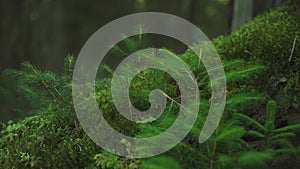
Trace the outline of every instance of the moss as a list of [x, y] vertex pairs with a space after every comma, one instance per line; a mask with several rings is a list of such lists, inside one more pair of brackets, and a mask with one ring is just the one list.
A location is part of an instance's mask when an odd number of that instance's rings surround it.
[[[281, 114], [285, 114], [292, 109], [296, 109], [300, 113], [300, 108], [295, 106], [300, 98], [300, 85], [299, 81], [300, 61], [300, 16], [295, 7], [282, 7], [259, 16], [255, 18], [235, 32], [233, 32], [228, 36], [221, 36], [213, 40], [215, 47], [223, 60], [229, 60], [241, 58], [252, 64], [264, 64], [268, 69], [262, 74], [247, 82], [247, 84], [258, 90], [260, 92], [265, 94], [267, 98], [275, 99], [279, 105]], [[239, 87], [238, 83], [235, 87]]]
[[60, 115], [56, 114], [46, 114], [42, 116], [36, 116], [28, 117], [17, 123], [9, 123], [2, 128], [5, 128], [1, 131], [0, 150], [0, 156], [5, 158], [0, 158], [0, 165], [4, 168], [39, 168], [43, 165], [43, 168], [82, 168], [93, 164], [92, 158], [95, 153], [100, 152], [100, 148], [87, 137], [76, 121], [73, 121], [72, 118], [68, 118], [67, 114], [63, 115], [63, 114]]

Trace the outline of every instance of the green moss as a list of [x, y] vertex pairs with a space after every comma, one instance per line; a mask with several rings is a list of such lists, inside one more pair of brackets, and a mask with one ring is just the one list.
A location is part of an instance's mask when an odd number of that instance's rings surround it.
[[17, 123], [8, 123], [1, 132], [0, 147], [0, 162], [1, 168], [39, 168], [43, 165], [43, 168], [82, 168], [93, 164], [93, 155], [100, 151], [100, 148], [85, 135], [80, 125], [66, 114], [59, 115], [56, 113], [54, 114], [46, 114], [42, 116], [36, 116], [28, 117]]
[[[242, 27], [228, 36], [221, 36], [212, 41], [223, 60], [229, 60], [241, 58], [252, 64], [261, 64], [266, 66], [266, 71], [258, 76], [255, 76], [253, 80], [246, 82], [247, 86], [245, 88], [249, 89], [249, 84], [260, 92], [265, 94], [267, 98], [275, 99], [277, 101], [281, 113], [285, 114], [292, 109], [296, 109], [300, 113], [300, 106], [294, 106], [299, 104], [300, 94], [300, 85], [299, 81], [300, 75], [299, 73], [300, 69], [300, 14], [296, 11], [296, 7], [282, 7], [268, 13], [258, 16]], [[233, 86], [238, 88], [240, 84]]]

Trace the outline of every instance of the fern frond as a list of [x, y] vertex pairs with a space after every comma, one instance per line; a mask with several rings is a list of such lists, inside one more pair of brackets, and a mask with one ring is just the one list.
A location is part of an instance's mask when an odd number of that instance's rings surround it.
[[66, 56], [64, 62], [64, 70], [62, 75], [62, 79], [67, 80], [71, 80], [72, 78], [73, 71], [75, 63], [75, 59], [74, 56], [69, 54], [69, 55]]
[[127, 55], [125, 51], [121, 49], [118, 45], [114, 45], [116, 46], [112, 46], [111, 49], [113, 52], [119, 56], [121, 56], [125, 57]]
[[248, 78], [252, 76], [250, 75], [257, 74], [263, 72], [264, 69], [265, 71], [265, 67], [261, 65], [251, 65], [253, 66], [249, 66], [243, 67], [238, 70], [232, 70], [227, 72], [226, 75], [226, 80], [229, 81], [235, 81]]
[[291, 132], [282, 132], [284, 133], [280, 133], [273, 136], [271, 138], [275, 140], [275, 139], [284, 138], [291, 137], [295, 136], [295, 133]]
[[250, 117], [244, 114], [239, 113], [235, 113], [234, 116], [238, 117], [245, 120], [246, 121], [250, 123], [258, 128], [263, 131], [266, 131], [266, 128], [258, 122]]
[[231, 68], [235, 66], [240, 66], [240, 65], [245, 63], [246, 62], [242, 59], [234, 59], [236, 60], [225, 61], [225, 63], [223, 63], [223, 67], [224, 69], [229, 68]]
[[239, 157], [238, 161], [238, 165], [242, 168], [268, 168], [268, 160], [272, 159], [274, 153], [266, 151], [262, 152], [250, 151], [248, 152], [242, 153]]
[[263, 99], [263, 97], [264, 96], [255, 94], [247, 93], [239, 93], [241, 94], [237, 94], [233, 96], [228, 99], [227, 98], [226, 104], [228, 108], [236, 108], [240, 105], [244, 105], [243, 106], [247, 105], [253, 101], [259, 101]]
[[266, 136], [262, 133], [254, 130], [250, 130], [246, 133], [251, 136], [255, 136], [260, 138], [264, 138]]
[[126, 48], [132, 52], [138, 50], [139, 45], [137, 44], [140, 44], [136, 41], [138, 40], [136, 40], [131, 37], [127, 37], [124, 35], [123, 35], [126, 39], [123, 40], [124, 43]]
[[300, 124], [294, 124], [296, 125], [291, 125], [276, 129], [272, 132], [276, 132], [274, 133], [278, 132], [284, 132], [294, 130], [300, 128]]
[[107, 72], [112, 76], [113, 76], [114, 72], [114, 70], [106, 64], [101, 64], [100, 67], [101, 69]]
[[238, 138], [241, 138], [246, 132], [243, 127], [242, 127], [234, 126], [236, 127], [232, 127], [227, 129], [223, 131], [216, 137], [216, 141], [232, 141]]
[[277, 105], [275, 101], [271, 100], [269, 100], [267, 104], [266, 113], [266, 124], [268, 121], [274, 124], [275, 122], [276, 107]]

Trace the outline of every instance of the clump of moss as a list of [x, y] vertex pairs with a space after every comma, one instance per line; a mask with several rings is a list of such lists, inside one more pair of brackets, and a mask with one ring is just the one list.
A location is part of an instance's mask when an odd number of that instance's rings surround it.
[[[288, 7], [282, 7], [265, 14], [258, 16], [242, 27], [228, 36], [220, 36], [213, 41], [214, 45], [223, 60], [229, 60], [241, 58], [251, 64], [261, 64], [266, 66], [266, 71], [252, 80], [244, 83], [249, 84], [242, 87], [249, 89], [249, 85], [260, 92], [265, 94], [267, 99], [274, 99], [278, 103], [280, 111], [283, 115], [292, 110], [300, 113], [300, 108], [299, 104], [300, 98], [300, 85], [299, 81], [300, 77], [300, 15], [297, 11], [297, 7], [290, 6]], [[232, 87], [239, 88], [240, 83]]]
[[101, 150], [96, 144], [91, 141], [89, 137], [85, 135], [81, 127], [66, 114], [49, 113], [41, 116], [36, 116], [28, 117], [21, 121], [14, 124], [10, 122], [2, 127], [6, 129], [1, 131], [0, 148], [0, 165], [4, 168], [39, 168], [43, 165], [43, 168], [82, 168], [93, 164], [92, 156]]

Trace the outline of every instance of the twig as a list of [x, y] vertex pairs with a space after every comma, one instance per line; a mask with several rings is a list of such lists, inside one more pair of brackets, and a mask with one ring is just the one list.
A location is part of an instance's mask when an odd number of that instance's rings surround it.
[[198, 60], [198, 68], [199, 68], [202, 56], [202, 47], [200, 47], [200, 51], [198, 57], [199, 57]]
[[294, 38], [296, 39], [294, 39], [292, 48], [291, 53], [289, 58], [289, 62], [291, 62], [292, 56], [293, 55], [296, 42], [297, 37]]

